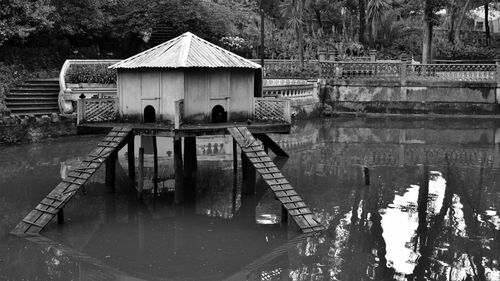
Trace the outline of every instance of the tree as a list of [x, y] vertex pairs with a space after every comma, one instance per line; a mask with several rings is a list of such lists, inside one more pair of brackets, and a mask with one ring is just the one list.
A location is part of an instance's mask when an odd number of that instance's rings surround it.
[[358, 1], [359, 19], [359, 32], [358, 39], [361, 44], [364, 44], [365, 40], [364, 41], [365, 29], [365, 24], [366, 20], [365, 15], [366, 5], [365, 0], [360, 0]]
[[380, 23], [386, 10], [390, 9], [390, 3], [386, 0], [369, 0], [367, 8], [368, 14], [368, 20], [371, 24], [372, 38], [376, 39], [378, 29], [377, 27]]
[[303, 26], [304, 4], [304, 0], [286, 0], [282, 6], [282, 14], [287, 20], [287, 25], [295, 31], [297, 39], [299, 60], [302, 66], [304, 62], [303, 33]]
[[433, 32], [433, 28], [437, 23], [439, 18], [435, 13], [445, 6], [447, 0], [425, 0], [423, 10], [423, 38], [422, 59], [422, 63], [426, 64], [432, 62], [432, 46]]
[[15, 38], [25, 39], [32, 34], [39, 31], [52, 27], [54, 20], [54, 13], [55, 9], [51, 4], [49, 0], [0, 0], [0, 46], [10, 39]]

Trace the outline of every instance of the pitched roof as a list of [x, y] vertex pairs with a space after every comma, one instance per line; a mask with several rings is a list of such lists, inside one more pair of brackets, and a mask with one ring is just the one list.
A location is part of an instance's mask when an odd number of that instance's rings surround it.
[[187, 31], [186, 33], [136, 55], [121, 61], [109, 67], [114, 69], [125, 68], [129, 69], [140, 68], [181, 68], [198, 67], [221, 68], [252, 68], [254, 69], [261, 68], [261, 66], [209, 42]]

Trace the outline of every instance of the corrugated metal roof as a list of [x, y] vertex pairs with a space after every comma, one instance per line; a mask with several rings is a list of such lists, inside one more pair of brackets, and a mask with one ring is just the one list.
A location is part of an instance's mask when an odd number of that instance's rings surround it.
[[254, 69], [261, 68], [261, 66], [209, 42], [189, 32], [186, 32], [180, 36], [117, 63], [109, 67], [114, 69], [125, 68], [129, 69], [140, 68], [170, 68], [193, 67], [228, 68], [252, 68]]

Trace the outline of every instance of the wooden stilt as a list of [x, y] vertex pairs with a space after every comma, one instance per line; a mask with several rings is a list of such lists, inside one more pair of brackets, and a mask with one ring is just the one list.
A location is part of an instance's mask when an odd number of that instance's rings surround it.
[[144, 149], [145, 148], [141, 147], [139, 149], [139, 159], [138, 178], [138, 188], [137, 195], [138, 199], [142, 199], [143, 188], [144, 182]]
[[180, 204], [184, 201], [183, 186], [183, 171], [182, 154], [182, 150], [181, 137], [176, 136], [173, 141], [174, 143], [174, 157], [175, 179], [175, 186], [174, 203], [176, 204]]
[[281, 208], [281, 222], [284, 224], [288, 224], [288, 215], [289, 215], [287, 210], [282, 203]]
[[158, 157], [157, 144], [157, 140], [156, 136], [154, 136], [152, 137], [153, 145], [153, 149], [154, 167], [153, 183], [154, 189], [154, 197], [157, 197], [158, 195]]
[[134, 139], [135, 137], [132, 132], [131, 134], [128, 141], [128, 153], [127, 151], [128, 157], [128, 168], [129, 178], [131, 179], [135, 179], [135, 153], [134, 148], [135, 144]]
[[64, 224], [64, 208], [61, 208], [57, 213], [57, 220], [58, 224]]
[[238, 156], [237, 144], [236, 140], [233, 137], [233, 171], [236, 176], [237, 173], [238, 167], [237, 154]]
[[263, 142], [264, 147], [267, 147], [274, 152], [277, 156], [288, 157], [290, 156], [272, 139], [266, 134], [255, 134], [255, 137], [261, 141]]
[[184, 190], [185, 188], [184, 196], [186, 201], [190, 202], [194, 202], [196, 194], [196, 171], [197, 167], [196, 144], [196, 137], [184, 137]]
[[106, 170], [105, 183], [108, 192], [115, 192], [116, 176], [116, 168], [117, 154], [116, 152], [112, 152], [106, 161]]
[[365, 167], [363, 168], [364, 176], [365, 185], [368, 186], [370, 185], [370, 181], [369, 168], [367, 167]]
[[256, 173], [255, 169], [250, 161], [247, 156], [246, 156], [243, 152], [241, 156], [242, 162], [242, 195], [254, 195], [256, 191], [255, 187], [256, 179]]

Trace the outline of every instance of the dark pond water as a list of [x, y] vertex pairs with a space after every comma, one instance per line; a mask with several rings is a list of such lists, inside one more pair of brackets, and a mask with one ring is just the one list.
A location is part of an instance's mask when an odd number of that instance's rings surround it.
[[[457, 119], [450, 120], [334, 119], [325, 121], [315, 120], [295, 124], [292, 135], [272, 136], [291, 154], [288, 160], [277, 159], [287, 177], [328, 230], [309, 237], [300, 236], [296, 226], [281, 224], [281, 207], [257, 177], [257, 196], [240, 196], [241, 174], [234, 179], [232, 167], [232, 140], [224, 137], [197, 139], [198, 162], [196, 203], [177, 207], [172, 203], [173, 175], [172, 142], [162, 138], [159, 143], [161, 196], [155, 200], [148, 194], [142, 203], [138, 202], [131, 183], [126, 180], [125, 150], [120, 153], [119, 186], [114, 194], [106, 193], [102, 170], [86, 185], [87, 193], [78, 193], [65, 209], [66, 224], [62, 225], [52, 222], [42, 233], [42, 237], [27, 240], [9, 235], [10, 230], [97, 144], [101, 137], [89, 136], [60, 139], [44, 143], [0, 148], [0, 280], [461, 280], [500, 280], [500, 128], [499, 121]], [[151, 191], [152, 158], [146, 154], [146, 190]], [[363, 166], [369, 168], [370, 186], [365, 185]], [[148, 139], [137, 139], [136, 144], [142, 143], [149, 150]]]

